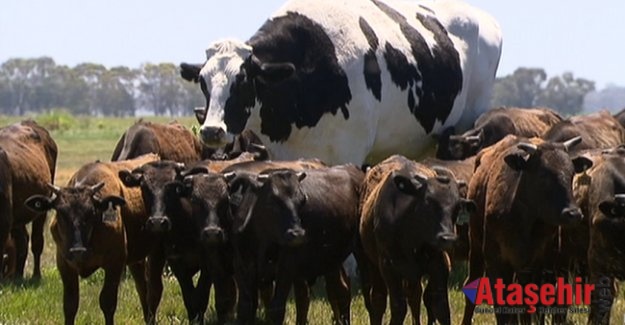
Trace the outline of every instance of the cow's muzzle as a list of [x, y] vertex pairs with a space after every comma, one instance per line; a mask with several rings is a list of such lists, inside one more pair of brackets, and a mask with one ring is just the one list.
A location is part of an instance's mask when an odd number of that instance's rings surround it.
[[305, 243], [306, 241], [306, 232], [303, 228], [297, 227], [296, 228], [288, 229], [285, 234], [285, 241], [287, 245], [292, 247], [299, 246]]
[[560, 216], [563, 223], [575, 222], [580, 221], [583, 219], [583, 215], [581, 209], [578, 207], [570, 207], [563, 209]]
[[72, 261], [77, 262], [82, 262], [85, 258], [87, 251], [87, 249], [83, 246], [77, 246], [69, 249], [69, 256]]
[[440, 233], [436, 236], [436, 240], [435, 245], [436, 246], [442, 249], [446, 249], [451, 248], [456, 241], [457, 239], [457, 235], [453, 233], [449, 232], [442, 232], [444, 233]]
[[221, 147], [227, 143], [226, 135], [226, 131], [222, 127], [206, 126], [202, 126], [199, 132], [200, 140], [206, 145], [210, 147]]
[[167, 232], [171, 230], [171, 222], [167, 217], [159, 216], [157, 217], [150, 217], [146, 222], [146, 229], [151, 232], [160, 233]]
[[224, 232], [221, 228], [217, 227], [208, 227], [203, 230], [201, 234], [201, 238], [202, 242], [206, 245], [214, 245], [219, 244], [225, 242], [225, 234]]

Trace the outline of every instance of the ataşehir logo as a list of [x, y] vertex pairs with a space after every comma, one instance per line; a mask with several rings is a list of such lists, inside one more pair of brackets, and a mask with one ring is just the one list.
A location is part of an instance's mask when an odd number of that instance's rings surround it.
[[536, 310], [536, 305], [548, 306], [557, 305], [564, 306], [579, 305], [583, 304], [590, 305], [591, 301], [591, 294], [594, 289], [594, 284], [583, 284], [581, 277], [576, 277], [574, 284], [566, 283], [564, 278], [558, 277], [556, 283], [546, 283], [539, 285], [532, 283], [523, 285], [516, 283], [504, 284], [502, 279], [496, 279], [492, 286], [489, 278], [483, 277], [469, 283], [461, 290], [473, 304], [478, 305], [485, 303], [489, 305], [512, 306], [528, 306], [527, 313], [534, 313]]

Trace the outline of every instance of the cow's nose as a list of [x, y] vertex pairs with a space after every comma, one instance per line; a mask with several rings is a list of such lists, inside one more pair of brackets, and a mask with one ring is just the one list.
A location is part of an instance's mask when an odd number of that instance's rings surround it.
[[221, 145], [225, 140], [226, 132], [222, 127], [204, 126], [200, 128], [200, 138], [203, 143], [207, 145]]
[[295, 228], [289, 229], [286, 232], [285, 236], [286, 242], [288, 246], [298, 246], [303, 244], [306, 240], [306, 231], [303, 229], [299, 227]]
[[146, 228], [150, 231], [159, 233], [162, 232], [166, 232], [171, 230], [171, 223], [168, 218], [164, 217], [152, 217], [147, 220], [146, 224]]
[[563, 221], [567, 222], [571, 222], [580, 221], [583, 219], [583, 215], [580, 208], [576, 207], [570, 207], [562, 210], [561, 215]]
[[436, 240], [436, 245], [440, 247], [441, 248], [448, 248], [452, 246], [455, 242], [457, 240], [457, 236], [453, 233], [447, 232], [443, 233], [441, 233], [437, 235]]
[[79, 246], [77, 247], [73, 247], [69, 249], [70, 256], [72, 260], [77, 261], [82, 261], [84, 258], [86, 254], [87, 250], [85, 247]]
[[214, 244], [216, 244], [224, 241], [224, 233], [222, 229], [218, 227], [206, 227], [202, 232], [201, 236], [204, 243], [209, 245]]

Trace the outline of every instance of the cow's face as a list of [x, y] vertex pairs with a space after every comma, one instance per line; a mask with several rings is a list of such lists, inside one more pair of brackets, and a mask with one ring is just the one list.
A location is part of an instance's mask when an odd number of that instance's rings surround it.
[[538, 145], [530, 143], [519, 143], [504, 159], [507, 165], [520, 173], [520, 181], [516, 196], [519, 204], [532, 211], [536, 211], [537, 217], [551, 224], [561, 224], [580, 221], [583, 216], [572, 195], [572, 181], [575, 173], [580, 173], [592, 166], [592, 161], [584, 156], [571, 158], [568, 153], [569, 149], [581, 141], [579, 136], [563, 143], [544, 142]]
[[52, 197], [37, 195], [32, 196], [25, 201], [25, 205], [30, 209], [39, 213], [54, 209], [56, 213], [56, 222], [61, 240], [63, 253], [69, 260], [78, 263], [82, 262], [88, 255], [94, 229], [104, 222], [110, 222], [105, 220], [107, 213], [114, 213], [114, 222], [122, 222], [117, 207], [124, 205], [126, 200], [118, 196], [110, 196], [102, 197], [97, 193], [105, 184], [102, 182], [93, 186], [88, 187], [84, 186], [61, 188], [54, 188]]
[[[252, 109], [256, 104], [257, 91], [266, 93], [269, 89], [279, 93], [281, 100], [293, 101], [291, 97], [296, 90], [288, 91], [284, 87], [275, 91], [274, 86], [291, 77], [295, 71], [295, 65], [290, 62], [271, 63], [262, 61], [252, 53], [252, 47], [244, 43], [237, 41], [228, 40], [214, 43], [206, 50], [207, 60], [203, 65], [181, 64], [181, 74], [184, 79], [199, 83], [206, 100], [205, 112], [196, 109], [196, 116], [201, 125], [199, 132], [200, 138], [207, 146], [215, 148], [221, 147], [232, 141], [234, 136], [241, 133], [245, 128]], [[270, 103], [276, 108], [278, 103]], [[278, 115], [283, 112], [273, 112]]]
[[299, 214], [300, 208], [306, 203], [306, 195], [301, 191], [300, 183], [307, 175], [302, 172], [295, 172], [291, 170], [278, 170], [258, 175], [250, 174], [240, 174], [233, 176], [230, 185], [231, 201], [234, 206], [234, 230], [240, 232], [248, 228], [253, 218], [256, 231], [266, 237], [269, 241], [289, 246], [297, 246], [303, 244], [306, 239], [306, 233], [302, 226]]
[[437, 158], [445, 160], [461, 160], [472, 156], [478, 153], [482, 149], [484, 137], [481, 129], [474, 134], [468, 135], [457, 135], [449, 134], [448, 129], [439, 136], [439, 141], [436, 156]]
[[140, 187], [143, 201], [149, 214], [145, 227], [149, 231], [156, 233], [161, 233], [171, 231], [172, 223], [166, 210], [168, 201], [164, 191], [165, 185], [174, 181], [179, 177], [181, 172], [185, 168], [182, 164], [170, 161], [158, 161], [146, 164], [131, 171], [123, 170], [119, 171], [119, 177], [122, 183], [128, 187]]
[[417, 245], [424, 243], [441, 248], [446, 248], [453, 244], [457, 238], [454, 225], [460, 213], [474, 210], [475, 204], [471, 201], [465, 200], [460, 196], [458, 184], [449, 171], [442, 168], [436, 168], [437, 175], [429, 177], [411, 170], [403, 169], [393, 171], [389, 177], [385, 185], [383, 198], [385, 202], [383, 208], [384, 217], [396, 218], [403, 221], [399, 223], [403, 229], [408, 229], [411, 235], [405, 235]]
[[224, 175], [210, 172], [191, 175], [185, 177], [182, 182], [178, 181], [167, 184], [164, 190], [168, 196], [178, 199], [185, 198], [190, 202], [194, 227], [198, 232], [198, 236], [203, 245], [210, 247], [224, 244], [228, 239], [228, 235], [231, 230], [232, 218], [230, 210], [229, 190], [227, 180], [234, 174], [228, 174]]

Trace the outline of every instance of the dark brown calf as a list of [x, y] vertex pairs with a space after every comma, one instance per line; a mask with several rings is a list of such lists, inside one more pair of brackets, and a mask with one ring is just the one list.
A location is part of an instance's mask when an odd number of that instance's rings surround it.
[[[554, 241], [558, 234], [558, 226], [582, 220], [582, 212], [573, 198], [572, 185], [573, 176], [591, 166], [593, 162], [584, 157], [570, 158], [568, 151], [582, 140], [578, 137], [562, 143], [547, 142], [537, 138], [527, 139], [514, 136], [508, 136], [496, 144], [481, 151], [477, 158], [475, 173], [469, 186], [468, 198], [475, 201], [477, 205], [477, 212], [471, 216], [470, 225], [469, 283], [483, 276], [484, 271], [492, 283], [501, 278], [505, 284], [511, 284], [515, 275], [522, 286], [530, 282], [541, 283], [544, 270], [553, 271], [555, 256]], [[467, 298], [462, 324], [470, 324], [475, 306]], [[517, 315], [496, 314], [498, 324], [506, 324], [516, 321]]]
[[578, 151], [588, 149], [606, 149], [615, 147], [625, 143], [625, 129], [616, 118], [606, 111], [601, 111], [596, 113], [585, 115], [574, 116], [555, 125], [544, 134], [542, 138], [548, 141], [555, 142], [562, 142], [573, 137], [580, 136], [582, 140], [573, 150]]
[[[161, 245], [150, 258], [152, 277], [159, 281], [166, 259], [181, 287], [184, 302], [190, 322], [203, 323], [209, 300], [210, 287], [214, 284], [218, 322], [223, 323], [233, 317], [236, 294], [232, 265], [232, 249], [229, 236], [232, 220], [229, 203], [228, 186], [225, 178], [220, 174], [200, 174], [184, 177], [183, 165], [169, 160], [148, 163], [131, 171], [120, 171], [119, 176], [126, 186], [140, 188], [149, 216], [145, 225], [146, 229], [161, 238]], [[193, 275], [200, 273], [197, 284], [193, 284]]]
[[79, 277], [87, 277], [101, 267], [105, 273], [104, 283], [100, 294], [100, 307], [104, 315], [106, 324], [113, 324], [117, 301], [118, 288], [124, 268], [128, 265], [134, 278], [146, 322], [150, 315], [146, 298], [147, 286], [145, 275], [145, 259], [152, 246], [150, 236], [143, 230], [147, 215], [139, 190], [126, 187], [118, 180], [117, 175], [120, 170], [131, 169], [157, 159], [157, 155], [149, 154], [130, 160], [107, 163], [96, 162], [85, 165], [77, 171], [63, 188], [53, 187], [53, 196], [35, 195], [30, 197], [25, 204], [29, 208], [40, 213], [55, 209], [56, 215], [50, 226], [56, 246], [56, 261], [63, 283], [63, 307], [66, 324], [73, 324], [79, 303]]
[[428, 323], [439, 322], [443, 324], [450, 324], [450, 313], [447, 292], [447, 280], [449, 272], [449, 260], [444, 250], [452, 245], [456, 239], [454, 224], [459, 213], [472, 209], [473, 204], [460, 196], [458, 184], [450, 170], [439, 168], [433, 169], [400, 156], [392, 156], [369, 170], [365, 179], [361, 201], [360, 240], [368, 258], [365, 266], [360, 270], [366, 271], [366, 280], [362, 290], [369, 308], [370, 324], [381, 324], [386, 305], [387, 295], [390, 295], [391, 309], [391, 317], [390, 324], [403, 324], [407, 310], [406, 301], [408, 301], [414, 322], [418, 322], [420, 315], [421, 289], [421, 278], [428, 274], [429, 280], [423, 297], [428, 313]]

